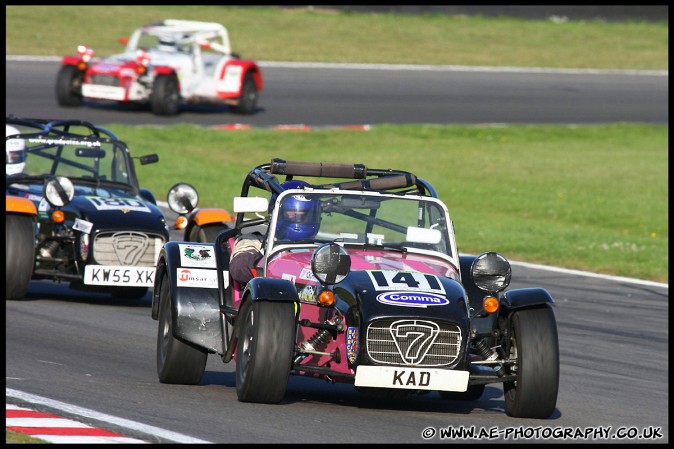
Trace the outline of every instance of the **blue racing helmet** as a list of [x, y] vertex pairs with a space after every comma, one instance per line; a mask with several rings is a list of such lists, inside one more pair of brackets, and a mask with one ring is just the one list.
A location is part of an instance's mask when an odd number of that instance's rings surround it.
[[[317, 198], [311, 198], [301, 194], [286, 196], [281, 204], [277, 220], [276, 233], [277, 238], [283, 240], [297, 240], [313, 238], [319, 230], [321, 217], [320, 202]], [[286, 181], [281, 184], [286, 190], [310, 185], [303, 181]]]

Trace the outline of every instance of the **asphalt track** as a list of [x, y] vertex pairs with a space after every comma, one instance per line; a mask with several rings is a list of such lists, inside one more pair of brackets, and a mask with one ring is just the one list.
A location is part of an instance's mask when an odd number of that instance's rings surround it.
[[179, 115], [172, 117], [153, 116], [146, 107], [93, 103], [77, 108], [62, 108], [56, 104], [54, 84], [60, 64], [58, 58], [36, 58], [8, 57], [6, 64], [6, 113], [21, 117], [67, 119], [83, 119], [98, 124], [118, 123], [166, 125], [180, 123], [190, 123], [209, 126], [237, 123], [259, 127], [301, 123], [312, 127], [391, 123], [454, 124], [576, 124], [630, 122], [668, 124], [668, 71], [623, 71], [565, 70], [447, 66], [422, 66], [331, 64], [315, 64], [260, 62], [265, 80], [265, 89], [261, 92], [257, 111], [250, 116], [234, 114], [224, 106], [190, 105]]
[[[206, 373], [198, 387], [159, 384], [154, 363], [157, 322], [150, 319], [149, 296], [139, 303], [118, 303], [103, 295], [77, 293], [53, 282], [32, 282], [28, 299], [6, 302], [6, 382], [7, 402], [57, 414], [149, 442], [284, 443], [390, 443], [457, 442], [457, 438], [440, 438], [441, 429], [486, 429], [488, 435], [468, 442], [669, 442], [668, 376], [668, 285], [600, 277], [517, 264], [513, 265], [513, 288], [542, 285], [555, 297], [561, 360], [560, 389], [556, 413], [548, 420], [513, 419], [505, 416], [502, 389], [499, 385], [488, 386], [483, 397], [474, 404], [442, 400], [436, 393], [402, 400], [374, 400], [356, 393], [350, 386], [292, 377], [285, 400], [279, 405], [248, 404], [237, 402], [232, 366], [210, 355]], [[526, 110], [540, 108], [538, 116], [551, 123], [576, 123], [621, 121], [631, 114], [643, 114], [641, 122], [667, 123], [667, 75], [577, 75], [522, 74], [536, 85], [532, 89], [514, 73], [493, 75], [504, 88], [522, 87], [509, 92], [470, 92], [471, 72], [458, 72], [466, 75], [462, 99], [485, 98], [481, 114], [476, 104], [461, 103], [436, 107], [446, 113], [467, 114], [466, 123], [489, 114], [489, 101], [506, 100], [529, 107], [516, 108], [527, 122]], [[300, 90], [301, 75], [287, 67], [273, 72], [291, 92], [279, 92], [271, 82], [258, 114], [233, 120], [228, 111], [189, 112], [174, 119], [214, 125], [246, 119], [255, 127], [312, 120], [311, 126], [385, 122], [390, 105], [367, 69], [328, 69], [321, 79], [314, 74]], [[53, 77], [57, 66], [49, 62], [7, 62], [7, 111], [27, 116], [86, 117], [96, 123], [119, 122], [121, 118], [134, 123], [158, 123], [148, 112], [88, 106], [75, 110], [58, 109], [53, 98]], [[594, 101], [606, 101], [616, 109], [597, 107], [575, 122], [562, 121], [564, 107], [547, 111], [551, 101], [579, 100], [578, 90], [586, 95], [602, 92]], [[354, 105], [352, 115], [335, 123], [340, 114], [311, 115], [327, 109], [324, 94], [333, 99], [336, 110], [369, 98], [368, 114], [359, 116]], [[422, 86], [410, 72], [381, 75], [393, 86]], [[338, 94], [332, 96], [321, 83], [340, 80]], [[414, 108], [402, 108], [409, 121], [418, 116]], [[382, 99], [381, 117], [374, 113], [376, 98]], [[428, 121], [435, 123], [454, 122], [442, 115]], [[429, 440], [421, 437], [426, 428], [436, 432]], [[557, 94], [560, 79], [566, 80], [562, 92]], [[507, 116], [494, 114], [494, 122], [500, 122]], [[550, 83], [535, 84], [540, 75]], [[295, 104], [289, 100], [304, 91]], [[436, 72], [422, 72], [432, 80]], [[538, 94], [519, 98], [532, 90]], [[379, 94], [362, 96], [373, 89]], [[477, 78], [493, 76], [480, 72]], [[634, 433], [629, 440], [619, 436]], [[541, 93], [551, 90], [549, 99]]]

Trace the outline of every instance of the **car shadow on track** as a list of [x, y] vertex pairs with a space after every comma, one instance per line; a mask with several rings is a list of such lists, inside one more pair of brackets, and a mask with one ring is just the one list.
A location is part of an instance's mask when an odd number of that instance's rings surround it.
[[70, 302], [83, 303], [93, 305], [106, 305], [104, 306], [116, 305], [128, 307], [138, 307], [147, 308], [151, 307], [152, 297], [152, 289], [149, 289], [147, 293], [140, 299], [121, 296], [114, 296], [108, 293], [99, 293], [75, 290], [70, 288], [67, 283], [62, 283], [46, 280], [39, 281], [31, 281], [26, 297], [15, 301], [28, 301], [49, 300]]
[[[344, 383], [330, 383], [323, 380], [297, 376], [290, 376], [286, 393], [280, 405], [298, 403], [312, 403], [331, 404], [343, 406], [379, 410], [414, 411], [428, 413], [444, 413], [469, 414], [476, 410], [490, 411], [504, 413], [505, 406], [503, 398], [503, 392], [501, 386], [487, 386], [481, 399], [474, 401], [448, 400], [441, 398], [438, 392], [429, 392], [425, 394], [411, 394], [401, 398], [381, 397], [357, 391], [352, 385]], [[231, 389], [236, 389], [235, 373], [206, 370], [199, 385], [221, 385]]]
[[[229, 114], [233, 117], [243, 117], [234, 111], [228, 105], [206, 103], [200, 104], [194, 104], [188, 103], [181, 105], [178, 114], [174, 116], [168, 116], [167, 119], [178, 117], [183, 114], [189, 113], [200, 114]], [[153, 115], [148, 105], [128, 103], [106, 102], [102, 101], [98, 102], [83, 101], [82, 107], [103, 111], [107, 110], [120, 112], [121, 111]], [[253, 116], [265, 110], [259, 106], [255, 111], [247, 116]]]

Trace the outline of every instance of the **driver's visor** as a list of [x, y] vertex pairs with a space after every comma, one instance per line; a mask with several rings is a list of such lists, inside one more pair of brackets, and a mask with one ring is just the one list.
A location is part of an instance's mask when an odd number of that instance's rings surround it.
[[320, 221], [320, 206], [316, 199], [310, 200], [303, 199], [299, 200], [296, 197], [285, 201], [281, 206], [281, 216], [286, 220], [290, 222], [299, 224], [310, 223], [315, 223]]
[[6, 153], [6, 164], [15, 164], [25, 162], [26, 158], [26, 151], [24, 150], [20, 150], [16, 151], [7, 150]]

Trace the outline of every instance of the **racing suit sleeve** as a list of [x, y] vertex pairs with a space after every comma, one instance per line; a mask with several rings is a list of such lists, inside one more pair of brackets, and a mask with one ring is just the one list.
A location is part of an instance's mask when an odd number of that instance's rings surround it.
[[239, 237], [236, 242], [231, 256], [229, 268], [232, 279], [242, 284], [246, 284], [255, 276], [254, 269], [256, 263], [262, 256], [261, 249], [264, 236], [254, 233], [252, 234], [246, 234]]

